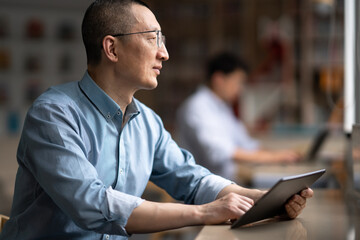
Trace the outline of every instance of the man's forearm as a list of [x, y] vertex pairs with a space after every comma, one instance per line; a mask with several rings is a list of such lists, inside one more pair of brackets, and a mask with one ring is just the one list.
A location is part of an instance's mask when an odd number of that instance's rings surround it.
[[128, 233], [148, 233], [183, 227], [187, 226], [198, 225], [203, 224], [201, 217], [202, 216], [199, 210], [199, 205], [190, 205], [174, 203], [161, 203], [145, 201], [136, 208], [135, 208], [127, 222], [126, 229]]
[[[147, 233], [172, 229], [188, 226], [211, 224], [217, 224], [225, 222], [230, 219], [235, 219], [244, 214], [252, 206], [254, 201], [250, 197], [257, 199], [261, 193], [260, 191], [247, 189], [234, 184], [231, 184], [223, 189], [218, 195], [216, 200], [207, 204], [197, 205], [191, 205], [175, 203], [161, 203], [145, 201], [135, 208], [129, 218], [125, 228], [128, 233]], [[249, 197], [244, 196], [244, 194], [248, 195]]]
[[248, 151], [238, 148], [233, 154], [232, 158], [235, 162], [242, 163], [292, 163], [297, 161], [301, 158], [300, 154], [292, 150], [282, 150], [274, 151], [262, 150], [260, 149], [256, 151]]

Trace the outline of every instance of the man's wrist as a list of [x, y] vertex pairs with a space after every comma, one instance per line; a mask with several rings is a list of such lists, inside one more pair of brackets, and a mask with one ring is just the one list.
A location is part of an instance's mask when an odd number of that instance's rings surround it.
[[205, 223], [206, 216], [204, 209], [203, 211], [204, 205], [194, 205], [194, 211], [193, 209], [191, 218], [194, 219], [194, 223], [191, 225], [204, 225]]

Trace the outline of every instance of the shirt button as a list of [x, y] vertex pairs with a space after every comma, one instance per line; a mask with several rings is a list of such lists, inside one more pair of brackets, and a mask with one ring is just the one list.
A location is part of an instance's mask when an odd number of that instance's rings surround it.
[[120, 169], [120, 174], [124, 173], [123, 172], [123, 169]]
[[119, 111], [118, 110], [117, 115], [120, 115], [122, 113]]
[[106, 235], [105, 238], [108, 239], [110, 238], [109, 235]]

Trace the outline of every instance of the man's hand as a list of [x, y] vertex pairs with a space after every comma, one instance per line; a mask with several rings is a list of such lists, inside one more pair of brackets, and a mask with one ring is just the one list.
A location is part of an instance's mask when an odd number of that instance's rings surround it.
[[[300, 194], [296, 194], [286, 203], [285, 207], [287, 216], [290, 218], [296, 218], [302, 211], [305, 207], [307, 198], [311, 198], [314, 194], [312, 189], [308, 188], [303, 190]], [[255, 202], [263, 196], [267, 191], [262, 191], [254, 189], [250, 189], [241, 187], [235, 184], [231, 184], [223, 189], [219, 194], [218, 196], [218, 200], [223, 198], [229, 195], [229, 193], [235, 193], [239, 194], [239, 196], [252, 200]], [[241, 217], [244, 213], [239, 212], [239, 215], [235, 218], [237, 218]], [[228, 218], [231, 219], [235, 219], [233, 218]]]
[[229, 220], [237, 219], [240, 217], [253, 206], [254, 202], [253, 200], [247, 197], [240, 195], [236, 193], [228, 193], [228, 194], [220, 198], [213, 202], [206, 204], [200, 206], [200, 210], [203, 221], [203, 224], [216, 224], [223, 223]]
[[294, 195], [288, 202], [285, 206], [285, 207], [288, 217], [292, 218], [292, 219], [297, 217], [302, 211], [305, 207], [307, 198], [311, 198], [313, 195], [313, 190], [309, 188], [305, 189], [306, 190], [301, 191], [300, 195], [298, 194]]
[[270, 154], [269, 158], [270, 160], [268, 161], [275, 163], [292, 163], [300, 161], [302, 158], [301, 154], [295, 151], [291, 150], [283, 150], [279, 151], [275, 151], [271, 153]]

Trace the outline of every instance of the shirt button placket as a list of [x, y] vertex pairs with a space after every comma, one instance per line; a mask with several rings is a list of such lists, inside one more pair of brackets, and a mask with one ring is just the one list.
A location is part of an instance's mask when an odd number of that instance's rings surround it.
[[[124, 183], [125, 180], [124, 169], [126, 159], [125, 156], [125, 150], [126, 152], [124, 141], [122, 137], [123, 133], [120, 135], [119, 148], [119, 159], [118, 161], [119, 165], [118, 174], [119, 172], [118, 183], [120, 183], [121, 181], [122, 184], [118, 184], [118, 186], [120, 186]], [[124, 132], [124, 129], [123, 130]]]

